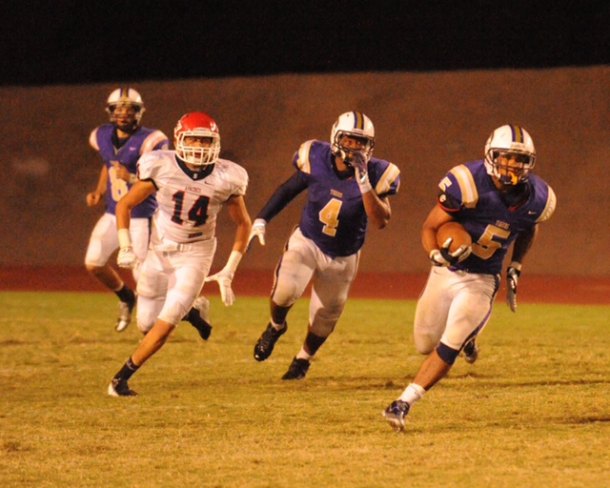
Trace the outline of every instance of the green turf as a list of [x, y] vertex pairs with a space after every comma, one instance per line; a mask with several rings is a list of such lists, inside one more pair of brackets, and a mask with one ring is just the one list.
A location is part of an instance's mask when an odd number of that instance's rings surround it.
[[212, 296], [212, 320], [215, 325], [210, 342], [204, 343], [187, 323], [182, 323], [166, 346], [135, 375], [129, 385], [141, 394], [136, 398], [118, 399], [104, 395], [109, 380], [134, 349], [140, 336], [133, 325], [120, 335], [112, 330], [117, 305], [110, 294], [80, 293], [0, 293], [0, 487], [174, 487], [195, 486], [226, 487], [438, 487], [445, 486], [482, 487], [608, 487], [610, 423], [610, 306], [521, 305], [516, 315], [499, 302], [492, 320], [480, 339], [480, 360], [472, 366], [459, 359], [450, 375], [412, 409], [406, 434], [395, 434], [382, 419], [380, 411], [402, 391], [423, 359], [415, 353], [411, 336], [414, 301], [350, 300], [334, 335], [320, 351], [304, 382], [282, 382], [280, 378], [304, 338], [307, 317], [306, 300], [297, 303], [289, 318], [289, 329], [268, 361], [258, 364], [252, 357], [252, 346], [267, 322], [267, 300], [241, 297], [231, 309]]

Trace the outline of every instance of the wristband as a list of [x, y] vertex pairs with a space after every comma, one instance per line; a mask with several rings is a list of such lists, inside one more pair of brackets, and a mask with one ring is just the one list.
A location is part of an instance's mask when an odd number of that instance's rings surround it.
[[368, 173], [364, 173], [364, 175], [360, 176], [360, 172], [358, 170], [357, 181], [360, 190], [362, 194], [366, 193], [372, 190], [372, 186], [368, 177]]
[[122, 250], [124, 248], [128, 248], [132, 245], [130, 236], [129, 229], [125, 228], [120, 228], [122, 229], [118, 229], [118, 236], [119, 246]]
[[512, 261], [509, 266], [515, 269], [519, 272], [521, 272], [522, 265], [521, 263], [516, 261]]

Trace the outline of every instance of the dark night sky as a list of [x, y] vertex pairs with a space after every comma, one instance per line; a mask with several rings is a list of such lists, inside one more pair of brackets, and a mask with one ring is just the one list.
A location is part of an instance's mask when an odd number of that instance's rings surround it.
[[10, 12], [2, 12], [3, 28], [0, 32], [0, 84], [7, 85], [79, 84], [93, 82], [249, 75], [295, 72], [319, 73], [365, 71], [421, 71], [467, 69], [520, 68], [610, 64], [610, 1], [600, 1], [523, 2], [485, 1], [388, 1], [364, 2], [339, 0], [315, 1], [219, 1], [96, 2], [59, 0], [55, 2], [20, 1]]

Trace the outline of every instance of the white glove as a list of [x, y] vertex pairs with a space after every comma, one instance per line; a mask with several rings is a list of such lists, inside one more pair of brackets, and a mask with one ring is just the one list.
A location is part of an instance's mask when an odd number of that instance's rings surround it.
[[258, 218], [253, 222], [252, 226], [248, 241], [248, 246], [256, 236], [257, 237], [261, 245], [265, 245], [266, 222], [263, 218]]
[[117, 263], [119, 267], [124, 268], [131, 268], [129, 269], [135, 268], [138, 260], [131, 246], [123, 248], [120, 248], [117, 257]]
[[452, 238], [448, 238], [443, 244], [440, 249], [434, 249], [430, 252], [429, 257], [433, 265], [447, 267], [452, 266], [466, 259], [470, 254], [472, 250], [471, 246], [462, 245], [456, 250], [450, 253], [449, 248], [453, 240]]
[[219, 286], [222, 301], [225, 306], [232, 306], [235, 300], [235, 295], [232, 289], [231, 283], [232, 285], [233, 274], [227, 270], [223, 268], [221, 271], [213, 275], [206, 277], [205, 282], [217, 281]]
[[219, 272], [213, 275], [206, 277], [205, 282], [209, 282], [214, 281], [218, 282], [222, 301], [225, 306], [232, 306], [235, 300], [235, 295], [231, 286], [234, 275], [238, 265], [242, 257], [242, 253], [238, 251], [233, 250], [230, 255], [225, 267]]
[[372, 190], [368, 175], [368, 169], [367, 162], [366, 158], [362, 152], [355, 152], [351, 154], [349, 162], [355, 171], [355, 176], [360, 190], [362, 194]]

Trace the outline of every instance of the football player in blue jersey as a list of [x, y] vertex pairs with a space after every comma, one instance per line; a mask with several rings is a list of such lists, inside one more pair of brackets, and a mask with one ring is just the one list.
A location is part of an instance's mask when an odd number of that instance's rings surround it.
[[345, 305], [350, 287], [356, 276], [360, 253], [369, 223], [375, 228], [383, 229], [392, 216], [388, 197], [398, 192], [400, 180], [398, 167], [390, 162], [372, 157], [375, 140], [374, 124], [361, 112], [346, 112], [339, 116], [331, 130], [330, 143], [312, 139], [303, 143], [292, 158], [296, 172], [278, 188], [257, 215], [250, 236], [250, 242], [255, 236], [263, 246], [266, 225], [301, 192], [307, 189], [307, 199], [299, 224], [292, 233], [278, 264], [270, 299], [271, 316], [268, 325], [254, 346], [254, 359], [264, 361], [270, 356], [277, 341], [287, 330], [287, 314], [308, 285], [312, 281], [308, 330], [302, 347], [281, 379], [294, 380], [305, 378], [312, 358], [333, 331]]
[[[168, 138], [162, 131], [141, 126], [141, 119], [145, 109], [141, 95], [134, 88], [117, 88], [110, 93], [106, 103], [106, 108], [110, 121], [94, 129], [89, 136], [89, 144], [100, 156], [103, 164], [100, 172], [96, 189], [86, 195], [86, 204], [91, 207], [104, 204], [105, 212], [96, 224], [92, 232], [85, 257], [85, 265], [88, 271], [119, 298], [119, 316], [114, 330], [121, 332], [130, 324], [136, 300], [134, 292], [124, 282], [115, 269], [108, 264], [109, 257], [119, 248], [115, 214], [117, 202], [124, 196], [137, 180], [137, 160], [144, 154], [154, 150], [167, 149], [169, 145]], [[133, 250], [139, 263], [143, 263], [149, 245], [151, 217], [157, 208], [156, 198], [152, 195], [133, 209], [130, 228], [133, 244]], [[199, 297], [185, 318], [196, 328], [203, 339], [208, 339], [210, 327], [206, 320], [209, 303], [205, 297]], [[133, 275], [136, 282], [139, 274], [138, 266], [134, 266]]]
[[[552, 188], [538, 176], [531, 173], [536, 161], [536, 152], [530, 133], [516, 125], [503, 125], [492, 132], [485, 145], [484, 159], [455, 166], [440, 180], [438, 201], [425, 219], [422, 229], [422, 243], [432, 265], [426, 286], [417, 304], [414, 325], [414, 338], [416, 349], [427, 356], [412, 381], [398, 398], [388, 406], [383, 413], [385, 418], [396, 431], [405, 429], [405, 418], [413, 404], [448, 373], [461, 351], [467, 362], [472, 363], [477, 359], [478, 351], [475, 339], [490, 319], [493, 303], [499, 288], [503, 263], [509, 248], [513, 244], [511, 260], [507, 270], [507, 300], [511, 311], [516, 311], [516, 293], [523, 260], [535, 239], [539, 224], [549, 219], [555, 210], [556, 198]], [[437, 228], [450, 221], [458, 221], [472, 237], [472, 246], [463, 245], [450, 253], [451, 237], [439, 246], [436, 237]]]
[[[140, 126], [141, 118], [145, 110], [141, 95], [134, 88], [117, 88], [111, 92], [106, 103], [106, 110], [111, 121], [92, 130], [88, 143], [99, 155], [103, 162], [96, 188], [86, 196], [86, 205], [93, 207], [103, 203], [105, 207], [105, 212], [96, 224], [92, 232], [86, 254], [85, 263], [87, 270], [105, 286], [119, 297], [119, 314], [115, 329], [120, 333], [130, 324], [132, 312], [136, 302], [134, 293], [124, 282], [115, 269], [108, 264], [109, 257], [119, 246], [116, 228], [115, 208], [117, 203], [137, 179], [137, 161], [142, 154], [153, 150], [168, 148], [168, 138], [163, 132]], [[150, 197], [138, 207], [134, 213], [131, 231], [134, 237], [134, 250], [142, 262], [147, 252], [150, 230], [150, 219], [157, 207], [156, 200]], [[136, 280], [138, 272], [136, 268], [133, 273]]]

